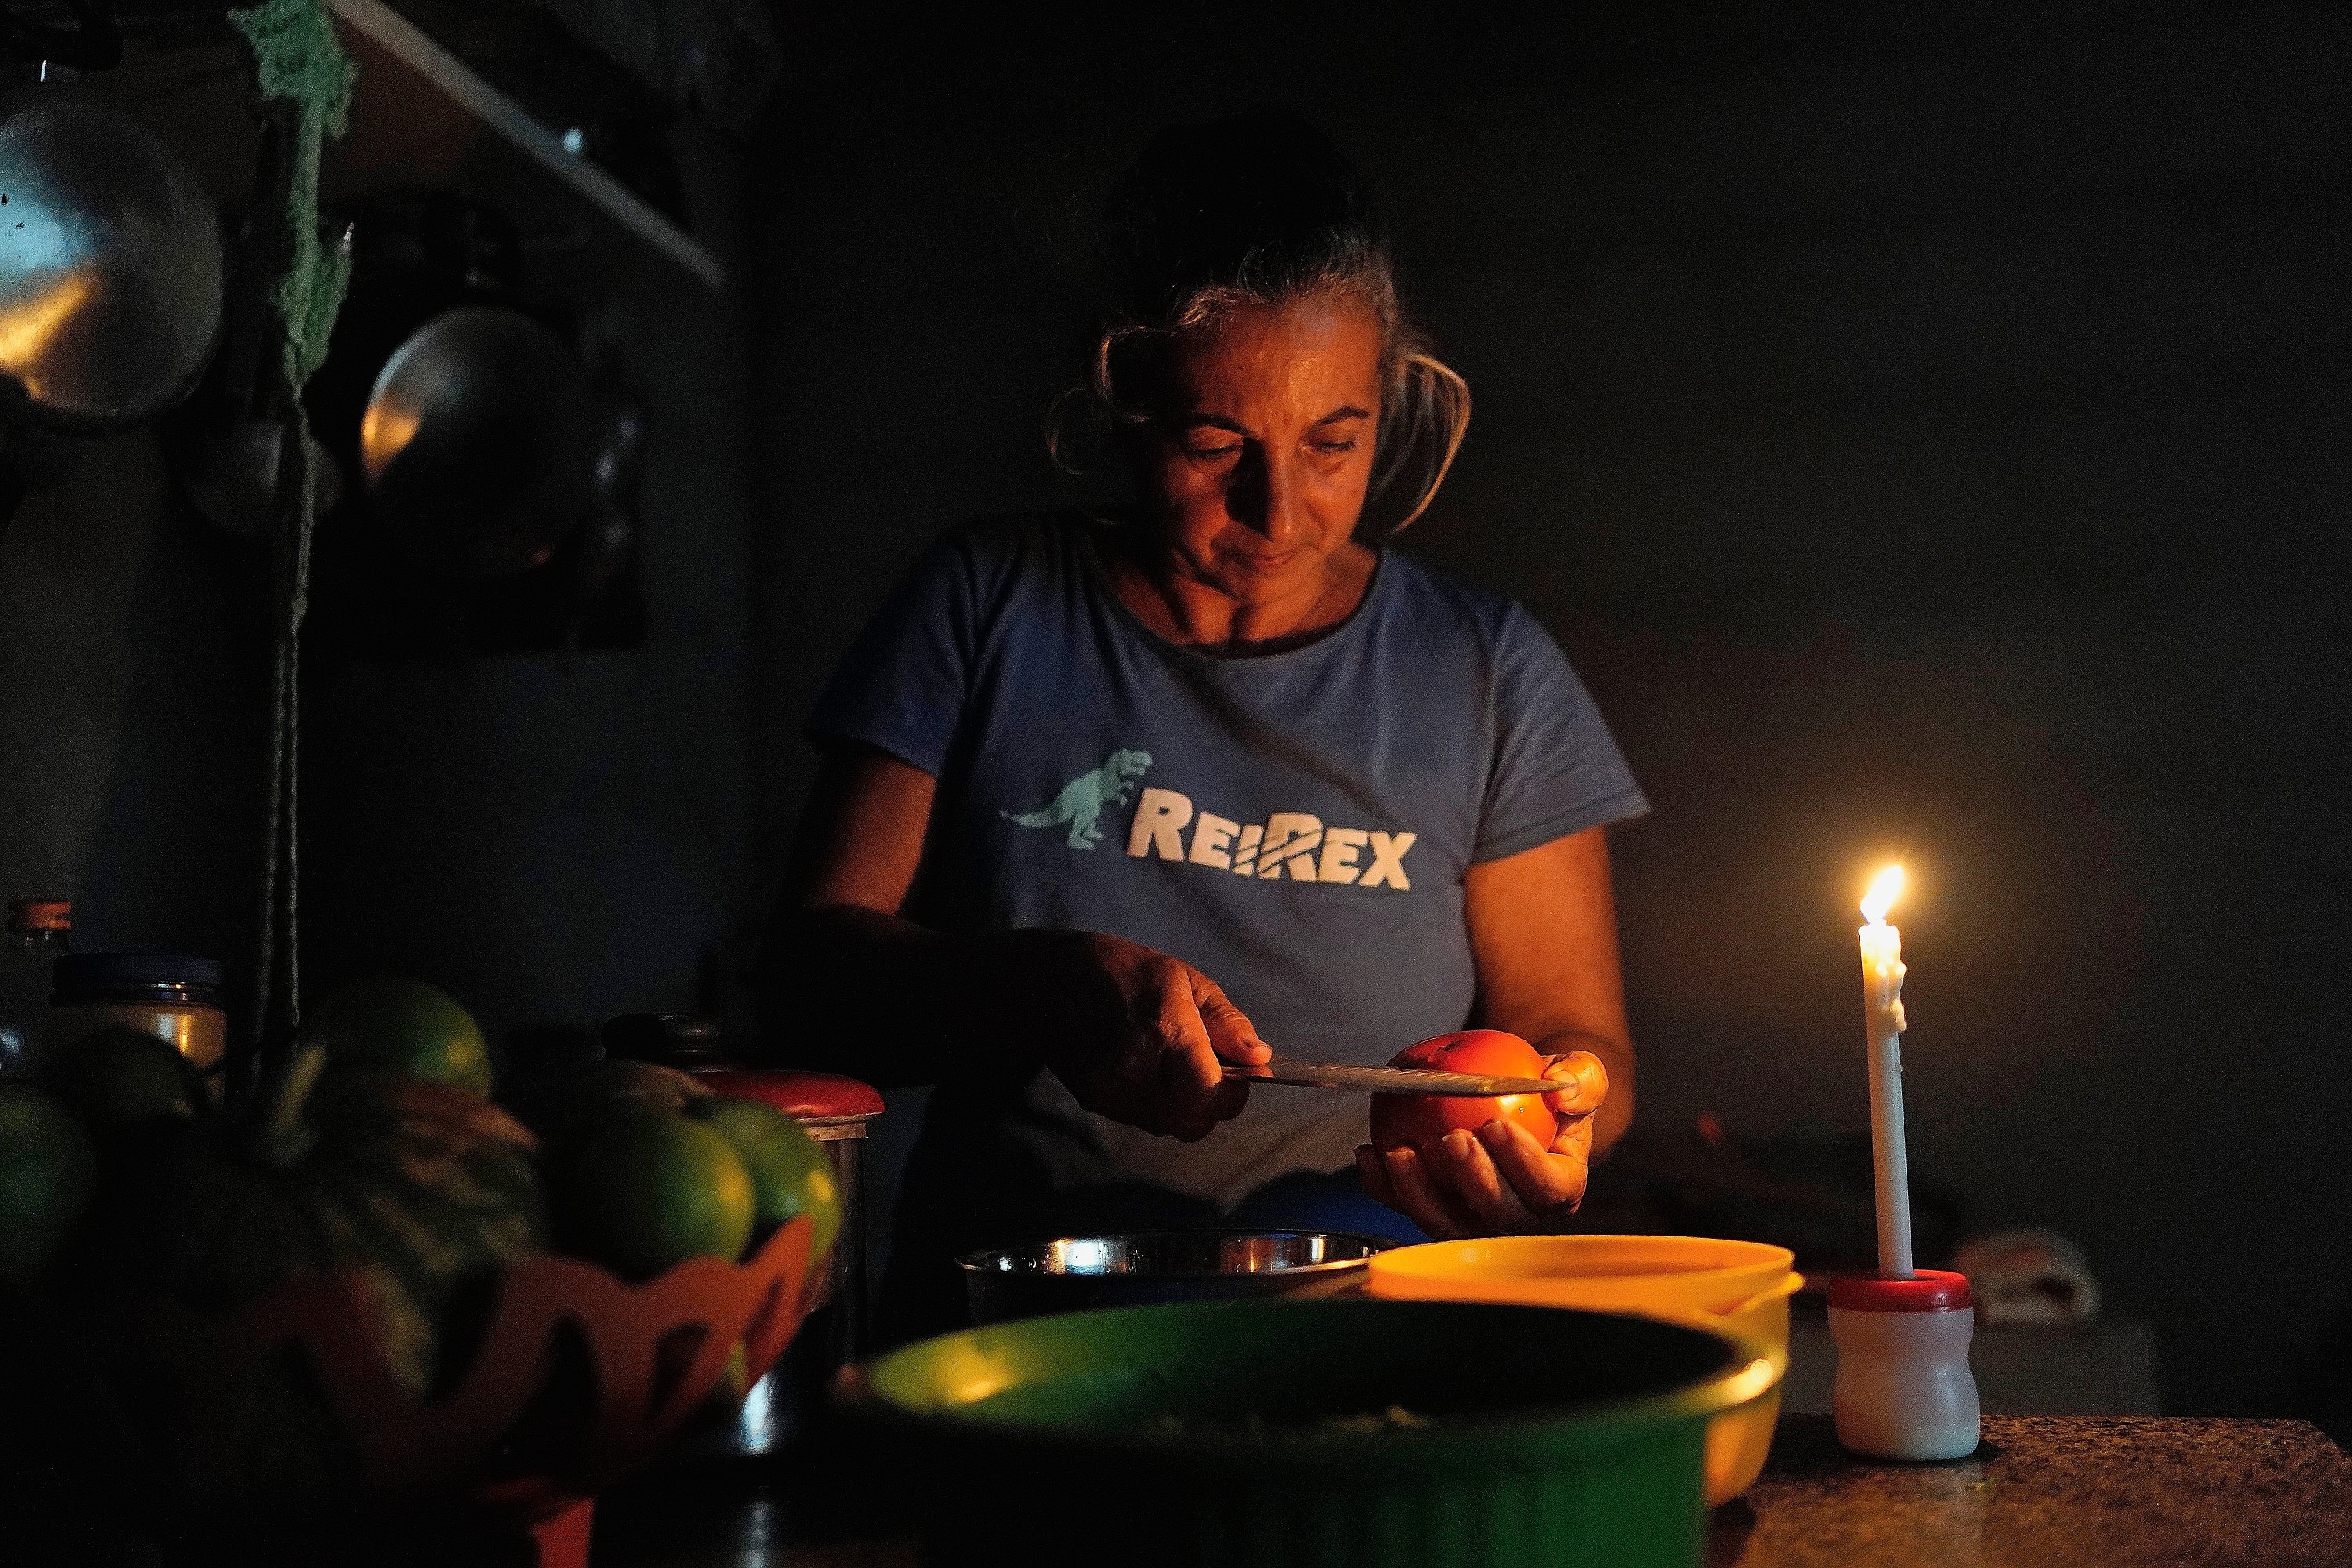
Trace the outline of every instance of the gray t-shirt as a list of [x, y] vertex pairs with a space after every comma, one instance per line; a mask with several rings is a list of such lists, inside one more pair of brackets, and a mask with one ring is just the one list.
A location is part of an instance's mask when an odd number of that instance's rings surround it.
[[[1278, 1052], [1300, 1058], [1380, 1064], [1411, 1042], [1465, 1026], [1476, 981], [1463, 913], [1466, 868], [1643, 812], [1646, 805], [1590, 697], [1550, 637], [1512, 601], [1450, 583], [1389, 549], [1353, 616], [1309, 645], [1261, 657], [1219, 658], [1167, 643], [1117, 600], [1099, 558], [1101, 521], [1062, 513], [953, 529], [929, 552], [858, 640], [819, 701], [808, 729], [819, 742], [855, 741], [892, 754], [939, 779], [938, 804], [908, 916], [947, 931], [1059, 927], [1121, 935], [1188, 961], [1217, 981]], [[1268, 1086], [1254, 1089], [1246, 1111], [1192, 1145], [1110, 1122], [1081, 1109], [1050, 1072], [1013, 1092], [940, 1089], [924, 1137], [959, 1147], [940, 1179], [970, 1196], [1012, 1179], [1053, 1191], [1138, 1182], [1229, 1205], [1280, 1174], [1345, 1168], [1366, 1133], [1365, 1097]]]

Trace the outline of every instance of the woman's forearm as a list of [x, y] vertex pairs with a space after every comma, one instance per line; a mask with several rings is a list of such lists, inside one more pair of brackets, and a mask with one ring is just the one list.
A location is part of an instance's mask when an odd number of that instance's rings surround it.
[[1634, 1058], [1625, 1015], [1605, 830], [1595, 826], [1499, 860], [1473, 865], [1465, 880], [1465, 912], [1479, 977], [1479, 1023], [1519, 1034], [1549, 1056], [1583, 1050], [1597, 1056], [1611, 1078], [1607, 1098], [1594, 1116], [1592, 1151], [1596, 1155], [1623, 1136], [1634, 1112]]

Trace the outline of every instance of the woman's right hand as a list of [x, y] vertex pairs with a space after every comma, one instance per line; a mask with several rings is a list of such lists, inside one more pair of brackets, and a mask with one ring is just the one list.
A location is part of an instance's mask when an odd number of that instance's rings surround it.
[[1003, 933], [1006, 1017], [1023, 1020], [1029, 1042], [1084, 1109], [1145, 1131], [1194, 1142], [1242, 1110], [1248, 1085], [1224, 1077], [1224, 1065], [1255, 1066], [1273, 1056], [1248, 1019], [1208, 976], [1179, 960], [1126, 939], [1083, 931], [1024, 931]]

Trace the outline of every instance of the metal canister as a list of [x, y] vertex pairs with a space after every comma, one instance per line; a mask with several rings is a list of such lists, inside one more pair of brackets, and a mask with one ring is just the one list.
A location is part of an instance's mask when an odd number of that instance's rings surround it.
[[835, 1175], [844, 1215], [821, 1294], [778, 1366], [754, 1385], [724, 1431], [691, 1433], [677, 1447], [682, 1458], [757, 1454], [772, 1451], [809, 1425], [832, 1375], [863, 1350], [867, 1328], [864, 1152], [870, 1123], [885, 1110], [880, 1093], [861, 1081], [835, 1075], [761, 1068], [734, 1063], [725, 1056], [717, 1020], [685, 1015], [631, 1015], [608, 1021], [602, 1036], [606, 1055], [656, 1062], [688, 1071], [719, 1093], [764, 1101], [796, 1120], [826, 1152]]
[[834, 1250], [826, 1292], [819, 1305], [839, 1306], [837, 1365], [854, 1358], [862, 1348], [866, 1327], [863, 1160], [869, 1125], [885, 1109], [880, 1094], [866, 1083], [844, 1077], [818, 1073], [723, 1068], [698, 1073], [717, 1092], [760, 1100], [793, 1117], [824, 1147], [832, 1163], [843, 1209], [843, 1225]]

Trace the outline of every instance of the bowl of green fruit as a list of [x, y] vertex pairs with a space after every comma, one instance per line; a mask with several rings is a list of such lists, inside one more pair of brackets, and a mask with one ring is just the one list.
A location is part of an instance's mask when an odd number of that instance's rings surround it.
[[168, 1045], [125, 1030], [94, 1036], [50, 1063], [40, 1084], [0, 1084], [0, 1291], [15, 1325], [0, 1372], [65, 1463], [126, 1479], [162, 1533], [198, 1542], [310, 1531], [394, 1505], [491, 1509], [526, 1525], [561, 1517], [584, 1550], [584, 1498], [651, 1458], [710, 1401], [741, 1394], [776, 1361], [814, 1300], [842, 1214], [829, 1161], [793, 1120], [760, 1102], [716, 1095], [689, 1075], [638, 1061], [601, 1063], [510, 1108], [499, 1103], [478, 1027], [452, 998], [415, 982], [381, 982], [343, 992], [310, 1016], [285, 1068], [251, 1100], [218, 1110]]

